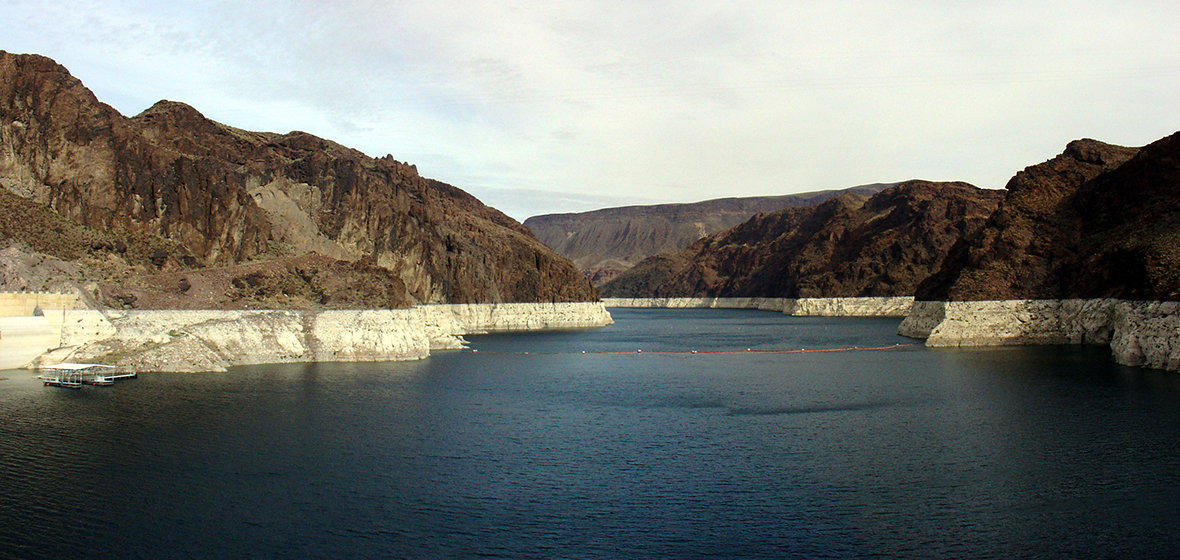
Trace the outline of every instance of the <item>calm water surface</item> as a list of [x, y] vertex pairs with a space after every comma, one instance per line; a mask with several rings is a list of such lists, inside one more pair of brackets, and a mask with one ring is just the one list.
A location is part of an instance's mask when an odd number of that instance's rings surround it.
[[110, 387], [72, 391], [42, 387], [28, 371], [0, 371], [0, 556], [13, 558], [168, 557], [576, 558], [1164, 557], [1180, 551], [1180, 375], [1116, 366], [1103, 348], [1042, 348], [934, 351], [915, 345], [892, 350], [789, 354], [652, 354], [656, 351], [865, 347], [912, 342], [895, 335], [896, 320], [794, 318], [758, 311], [616, 309], [616, 325], [596, 330], [470, 337], [475, 352], [450, 352], [412, 363], [278, 365], [237, 368], [226, 374], [151, 374]]

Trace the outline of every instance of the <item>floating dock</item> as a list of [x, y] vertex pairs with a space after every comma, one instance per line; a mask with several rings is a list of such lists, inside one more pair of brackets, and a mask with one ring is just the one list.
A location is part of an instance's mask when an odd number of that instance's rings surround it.
[[77, 363], [62, 363], [53, 365], [43, 366], [38, 369], [43, 373], [37, 377], [44, 381], [44, 386], [78, 389], [84, 385], [101, 386], [112, 386], [116, 380], [137, 377], [137, 373], [133, 371], [120, 371], [118, 367], [101, 364]]

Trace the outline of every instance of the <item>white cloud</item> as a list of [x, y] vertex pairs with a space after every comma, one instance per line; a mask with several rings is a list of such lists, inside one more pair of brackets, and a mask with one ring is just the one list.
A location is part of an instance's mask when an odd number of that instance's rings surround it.
[[1180, 129], [1180, 105], [1173, 100], [1180, 83], [1180, 17], [1169, 2], [835, 2], [813, 3], [753, 2], [465, 2], [422, 2], [12, 3], [0, 8], [0, 48], [45, 54], [65, 64], [101, 97], [126, 113], [136, 113], [161, 97], [188, 102], [212, 118], [245, 128], [281, 131], [300, 128], [380, 156], [386, 153], [417, 164], [422, 173], [460, 186], [522, 219], [528, 215], [642, 201], [688, 201], [722, 196], [775, 194], [915, 177], [964, 180], [986, 187], [1001, 187], [1015, 171], [1051, 156], [1073, 138], [1087, 136], [1117, 143], [1142, 144]]

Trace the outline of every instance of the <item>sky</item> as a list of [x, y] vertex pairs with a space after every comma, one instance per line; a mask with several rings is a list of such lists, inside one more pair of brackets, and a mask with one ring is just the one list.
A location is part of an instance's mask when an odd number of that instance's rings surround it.
[[458, 186], [515, 218], [624, 205], [695, 201], [730, 196], [776, 195], [909, 179], [962, 180], [984, 188], [1002, 188], [1017, 171], [1055, 156], [1071, 139], [1092, 138], [1120, 145], [1141, 146], [1180, 129], [1180, 1], [1165, 1], [769, 1], [461, 0], [184, 2], [0, 0], [0, 50], [47, 55], [65, 66], [102, 100], [131, 117], [163, 98], [188, 103], [213, 120], [244, 129], [277, 132], [302, 130], [363, 151], [416, 164], [420, 174]]

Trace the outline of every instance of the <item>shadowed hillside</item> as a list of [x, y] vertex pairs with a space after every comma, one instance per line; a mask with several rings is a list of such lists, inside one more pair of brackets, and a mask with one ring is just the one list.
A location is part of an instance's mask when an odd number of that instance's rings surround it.
[[1005, 200], [983, 228], [955, 244], [941, 271], [921, 284], [916, 297], [925, 300], [985, 300], [1008, 299], [1113, 298], [1133, 300], [1180, 300], [1180, 132], [1138, 149], [1115, 146], [1092, 140], [1071, 141], [1061, 155], [1018, 172], [1008, 183]]
[[960, 235], [978, 229], [998, 204], [1002, 192], [979, 189], [965, 183], [935, 183], [915, 179], [870, 196], [843, 194], [812, 208], [790, 208], [767, 214], [761, 214], [731, 229], [697, 241], [684, 251], [651, 257], [601, 288], [605, 297], [835, 297], [912, 295], [919, 282], [933, 272]]
[[813, 206], [843, 193], [873, 194], [896, 184], [879, 183], [842, 189], [776, 196], [714, 199], [695, 203], [618, 207], [580, 213], [544, 215], [528, 218], [524, 223], [540, 240], [572, 260], [595, 285], [603, 284], [647, 257], [655, 254], [680, 251], [704, 236], [724, 230], [743, 222], [759, 212], [770, 212], [789, 207]]

